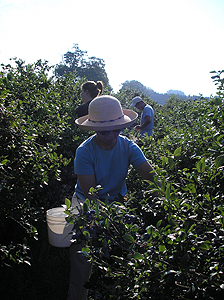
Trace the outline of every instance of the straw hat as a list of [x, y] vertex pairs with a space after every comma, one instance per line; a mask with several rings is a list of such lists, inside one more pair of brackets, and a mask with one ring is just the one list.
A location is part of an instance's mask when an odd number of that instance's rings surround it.
[[126, 109], [122, 109], [120, 102], [114, 97], [108, 95], [105, 95], [94, 98], [96, 99], [92, 100], [89, 106], [89, 115], [84, 116], [79, 118], [74, 121], [81, 129], [95, 131], [102, 131], [117, 130], [126, 128], [133, 124], [137, 118], [138, 114], [132, 110]]

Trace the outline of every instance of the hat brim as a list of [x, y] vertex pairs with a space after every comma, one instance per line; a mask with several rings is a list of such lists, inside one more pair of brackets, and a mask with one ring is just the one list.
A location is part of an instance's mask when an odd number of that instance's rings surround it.
[[117, 130], [126, 128], [130, 126], [134, 123], [138, 116], [139, 115], [135, 112], [131, 110], [127, 109], [123, 109], [123, 111], [124, 117], [121, 119], [115, 121], [108, 124], [107, 122], [99, 123], [94, 123], [91, 121], [89, 121], [89, 116], [87, 115], [79, 118], [75, 120], [75, 122], [79, 127], [80, 129], [94, 131], [100, 131]]
[[130, 106], [131, 107], [135, 107], [137, 103], [143, 102], [142, 98], [141, 100], [139, 99], [137, 100], [136, 100], [133, 102], [132, 103]]

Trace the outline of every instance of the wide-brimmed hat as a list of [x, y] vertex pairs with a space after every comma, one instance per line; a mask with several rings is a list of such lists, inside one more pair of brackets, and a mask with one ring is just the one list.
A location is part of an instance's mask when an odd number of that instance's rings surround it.
[[130, 106], [133, 107], [138, 103], [143, 101], [141, 97], [137, 96], [133, 98], [132, 103]]
[[137, 118], [138, 114], [132, 110], [126, 109], [122, 109], [121, 105], [118, 99], [112, 96], [107, 95], [103, 95], [95, 98], [96, 99], [92, 100], [89, 106], [89, 114], [85, 116], [79, 118], [74, 121], [80, 128], [84, 130], [99, 131], [120, 130], [128, 127], [134, 123]]

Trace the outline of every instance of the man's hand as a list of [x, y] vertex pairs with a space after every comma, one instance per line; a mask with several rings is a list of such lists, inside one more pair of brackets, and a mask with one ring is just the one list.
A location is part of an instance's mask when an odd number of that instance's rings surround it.
[[146, 116], [145, 119], [144, 123], [142, 125], [138, 125], [133, 128], [137, 131], [143, 129], [147, 126], [148, 126], [148, 125], [151, 121], [151, 117], [150, 116]]
[[89, 191], [91, 187], [95, 188], [96, 184], [95, 179], [95, 175], [77, 175], [77, 177], [79, 181], [81, 188], [86, 199], [87, 197], [90, 201], [91, 200], [96, 198], [95, 195], [91, 195], [89, 192]]
[[134, 127], [134, 130], [137, 131], [141, 129], [141, 127], [142, 126], [138, 125]]

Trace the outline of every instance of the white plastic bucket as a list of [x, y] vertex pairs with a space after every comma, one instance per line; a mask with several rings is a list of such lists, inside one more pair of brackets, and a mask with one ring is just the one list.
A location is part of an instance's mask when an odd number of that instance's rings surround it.
[[[71, 235], [67, 236], [72, 230], [73, 228], [73, 224], [68, 224], [66, 220], [65, 219], [67, 216], [64, 212], [65, 209], [62, 207], [57, 207], [55, 208], [50, 209], [46, 212], [46, 216], [48, 231], [48, 236], [49, 242], [52, 246], [59, 247], [69, 247], [71, 244]], [[78, 210], [73, 210], [74, 215], [78, 214]]]

